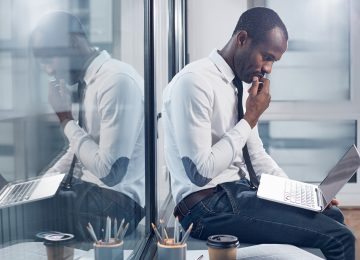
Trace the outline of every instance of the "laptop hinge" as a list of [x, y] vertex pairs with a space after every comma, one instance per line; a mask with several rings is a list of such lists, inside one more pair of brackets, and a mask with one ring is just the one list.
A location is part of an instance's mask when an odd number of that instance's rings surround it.
[[315, 188], [317, 196], [318, 201], [318, 205], [321, 207], [321, 211], [324, 207], [324, 205], [323, 196], [321, 190], [319, 188]]

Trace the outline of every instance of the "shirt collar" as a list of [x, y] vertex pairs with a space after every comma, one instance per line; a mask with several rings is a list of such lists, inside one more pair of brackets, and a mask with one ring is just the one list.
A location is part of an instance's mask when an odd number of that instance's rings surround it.
[[105, 62], [112, 58], [111, 57], [108, 52], [104, 50], [105, 51], [101, 51], [99, 55], [91, 62], [86, 71], [84, 76], [84, 80], [87, 85], [90, 83], [93, 77]]
[[209, 56], [210, 60], [214, 63], [218, 70], [222, 73], [223, 77], [227, 82], [228, 83], [232, 82], [235, 77], [235, 75], [233, 71], [226, 61], [224, 59], [218, 52], [215, 48], [210, 54]]

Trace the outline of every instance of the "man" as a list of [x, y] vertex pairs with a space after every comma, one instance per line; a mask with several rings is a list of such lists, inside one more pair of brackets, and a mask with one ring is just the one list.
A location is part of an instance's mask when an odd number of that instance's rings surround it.
[[[354, 235], [343, 225], [343, 216], [337, 207], [333, 206], [321, 213], [316, 213], [293, 207], [258, 199], [256, 193], [258, 178], [264, 173], [287, 177], [283, 171], [265, 151], [258, 133], [257, 122], [270, 103], [270, 81], [263, 76], [271, 73], [273, 63], [279, 60], [287, 48], [288, 35], [286, 27], [275, 12], [266, 8], [254, 8], [242, 13], [231, 38], [222, 50], [211, 52], [209, 57], [189, 64], [174, 77], [165, 90], [163, 107], [166, 159], [172, 178], [172, 193], [176, 203], [174, 214], [178, 216], [184, 229], [193, 223], [194, 227], [191, 234], [194, 238], [206, 239], [211, 234], [228, 234], [237, 236], [242, 243], [275, 243], [320, 248], [327, 259], [354, 259]], [[252, 84], [245, 97], [241, 99], [243, 92], [241, 81]], [[334, 199], [333, 204], [338, 204]]]
[[[85, 228], [88, 222], [92, 224], [99, 238], [107, 216], [118, 219], [119, 223], [123, 217], [126, 222], [130, 222], [128, 232], [134, 230], [144, 214], [144, 115], [143, 78], [129, 65], [111, 58], [107, 51], [100, 51], [91, 45], [79, 20], [69, 13], [57, 11], [50, 13], [43, 17], [33, 32], [31, 38], [31, 44], [35, 56], [45, 71], [50, 76], [49, 91], [49, 101], [59, 119], [65, 135], [69, 142], [69, 150], [47, 171], [47, 175], [57, 172], [69, 173], [65, 180], [63, 190], [68, 188], [72, 192], [60, 191], [60, 196], [66, 197], [65, 210], [70, 211], [70, 221], [74, 218], [75, 232], [79, 240], [89, 237]], [[75, 121], [72, 112], [71, 92], [65, 84], [71, 85], [78, 84], [79, 121]], [[68, 229], [71, 223], [66, 223]], [[75, 178], [70, 177], [72, 172]]]

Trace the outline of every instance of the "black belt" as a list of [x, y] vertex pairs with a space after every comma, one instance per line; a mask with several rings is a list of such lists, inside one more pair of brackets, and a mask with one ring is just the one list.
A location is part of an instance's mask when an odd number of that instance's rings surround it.
[[217, 191], [217, 190], [216, 186], [212, 188], [206, 189], [195, 192], [189, 195], [183, 199], [178, 203], [174, 209], [174, 216], [178, 218], [180, 222], [185, 216], [189, 214], [191, 209], [198, 203], [204, 199], [212, 195]]

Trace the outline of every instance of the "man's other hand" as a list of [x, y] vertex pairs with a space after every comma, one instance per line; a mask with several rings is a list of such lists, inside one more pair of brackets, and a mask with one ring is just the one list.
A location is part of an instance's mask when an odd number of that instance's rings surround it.
[[333, 206], [338, 206], [339, 205], [339, 201], [338, 200], [334, 198], [327, 207], [328, 208], [332, 207]]

